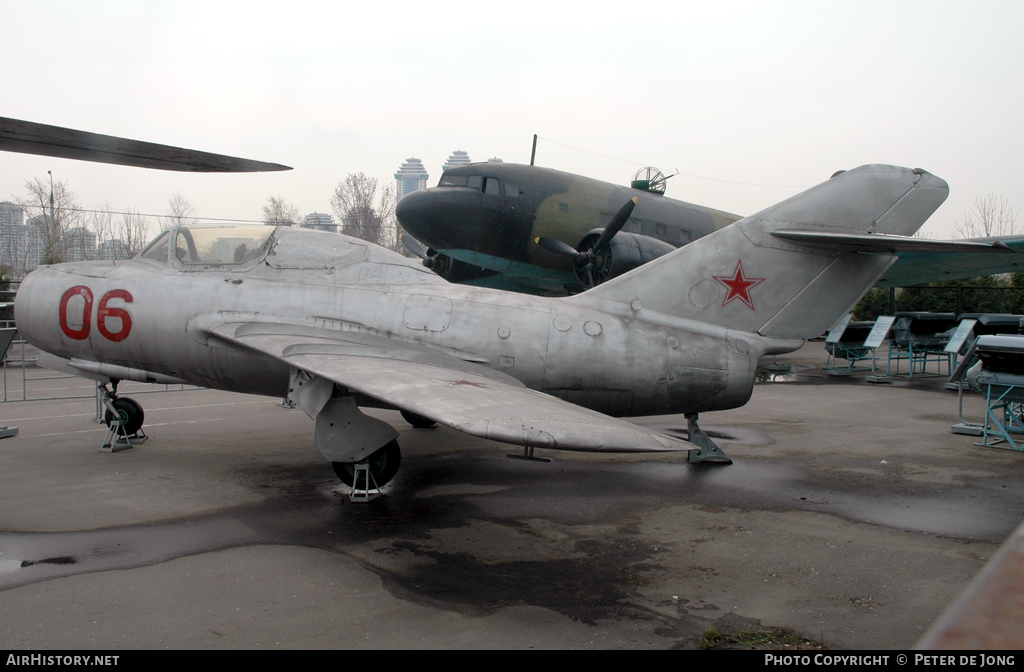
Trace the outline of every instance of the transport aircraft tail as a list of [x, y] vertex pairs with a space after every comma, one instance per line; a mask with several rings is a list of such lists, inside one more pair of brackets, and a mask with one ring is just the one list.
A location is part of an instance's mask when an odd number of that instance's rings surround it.
[[[608, 299], [641, 305], [646, 309], [775, 338], [806, 339], [821, 335], [871, 288], [903, 251], [960, 250], [964, 244], [909, 238], [948, 197], [948, 183], [926, 171], [885, 165], [868, 165], [834, 175], [827, 181], [713, 233], [578, 296], [581, 301]], [[996, 246], [979, 246], [994, 252], [1005, 252]]]

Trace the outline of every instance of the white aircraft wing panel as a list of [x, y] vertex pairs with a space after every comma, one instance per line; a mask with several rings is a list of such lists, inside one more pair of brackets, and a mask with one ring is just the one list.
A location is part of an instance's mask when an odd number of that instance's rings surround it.
[[394, 349], [291, 334], [249, 333], [235, 325], [225, 325], [212, 331], [219, 338], [266, 354], [311, 374], [322, 377], [350, 389], [472, 435], [505, 443], [555, 449], [602, 452], [650, 452], [683, 451], [696, 447], [691, 444], [523, 387], [518, 381], [485, 367], [439, 353], [424, 361], [417, 361], [398, 345]]

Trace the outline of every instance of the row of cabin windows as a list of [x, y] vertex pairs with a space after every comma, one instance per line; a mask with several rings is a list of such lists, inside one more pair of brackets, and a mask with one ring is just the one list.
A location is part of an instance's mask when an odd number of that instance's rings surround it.
[[[443, 175], [438, 186], [464, 186], [476, 189], [490, 195], [501, 195], [501, 184], [497, 178], [478, 176], [448, 175]], [[504, 182], [504, 193], [506, 196], [519, 197], [519, 192], [517, 184]]]

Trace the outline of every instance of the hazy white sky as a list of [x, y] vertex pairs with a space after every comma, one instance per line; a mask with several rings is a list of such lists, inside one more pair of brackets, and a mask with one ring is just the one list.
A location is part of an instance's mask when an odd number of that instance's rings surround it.
[[[329, 212], [333, 187], [349, 173], [364, 172], [387, 184], [406, 157], [422, 158], [434, 185], [449, 153], [462, 148], [476, 161], [495, 156], [528, 164], [533, 133], [541, 135], [537, 164], [625, 184], [641, 163], [710, 179], [677, 176], [669, 182], [669, 196], [746, 215], [828, 178], [836, 170], [872, 162], [926, 168], [950, 182], [951, 196], [924, 229], [945, 238], [977, 197], [1001, 193], [1015, 208], [1023, 205], [1024, 2], [670, 2], [641, 4], [590, 2], [401, 3], [250, 2], [59, 2], [3, 0], [0, 115], [290, 165], [287, 174], [191, 175], [0, 153], [0, 199], [23, 195], [26, 178], [66, 178], [86, 208], [107, 200], [112, 207], [164, 214], [170, 194], [180, 191], [204, 217], [258, 219], [268, 196], [282, 195], [304, 212]], [[570, 150], [555, 142], [625, 161]]]

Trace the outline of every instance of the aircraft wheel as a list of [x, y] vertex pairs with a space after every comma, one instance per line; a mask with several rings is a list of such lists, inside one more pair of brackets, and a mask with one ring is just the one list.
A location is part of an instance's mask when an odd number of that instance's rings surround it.
[[[135, 400], [128, 398], [118, 397], [111, 402], [116, 410], [124, 431], [129, 435], [135, 434], [142, 426], [144, 422], [144, 412], [142, 407]], [[112, 424], [115, 418], [113, 414], [108, 408], [105, 413], [104, 420], [108, 427]]]
[[424, 429], [433, 428], [437, 426], [436, 422], [430, 419], [405, 410], [401, 410], [401, 415], [409, 424], [418, 429]]
[[[396, 474], [400, 464], [401, 458], [399, 446], [397, 440], [392, 441], [369, 456], [366, 460], [369, 464], [371, 473], [378, 486], [382, 486], [389, 482]], [[348, 463], [332, 462], [335, 473], [345, 485], [351, 487], [354, 481], [355, 467], [357, 463], [353, 462]]]

